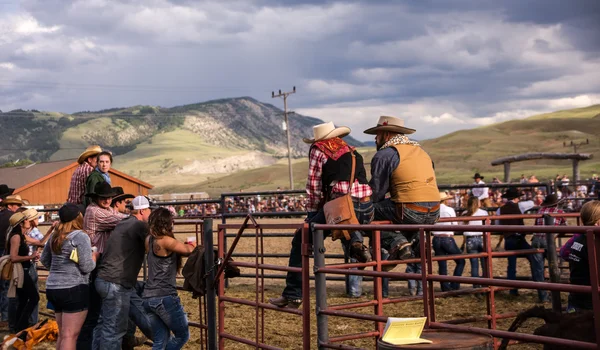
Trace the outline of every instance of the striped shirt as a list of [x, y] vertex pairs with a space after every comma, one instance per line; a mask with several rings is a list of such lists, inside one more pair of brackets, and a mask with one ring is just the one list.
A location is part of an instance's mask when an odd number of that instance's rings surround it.
[[83, 204], [83, 197], [85, 193], [86, 181], [88, 177], [94, 169], [87, 162], [83, 162], [83, 163], [79, 165], [73, 174], [71, 179], [67, 202], [72, 203], [79, 204]]
[[84, 218], [84, 230], [90, 237], [92, 243], [92, 247], [97, 247], [99, 253], [103, 253], [106, 241], [107, 241], [111, 233], [118, 223], [128, 216], [117, 212], [111, 208], [106, 209], [99, 207], [96, 203], [92, 203], [86, 208], [86, 212]]
[[[322, 190], [322, 178], [323, 166], [327, 161], [327, 155], [315, 146], [310, 153], [309, 160], [309, 165], [308, 178], [306, 186], [307, 197], [308, 201], [307, 206], [307, 211], [318, 211], [320, 202], [323, 195]], [[364, 198], [372, 195], [372, 190], [368, 184], [360, 184], [357, 178], [352, 188], [351, 196], [355, 198]], [[350, 181], [338, 181], [332, 186], [331, 193], [334, 194], [347, 194], [350, 185]]]

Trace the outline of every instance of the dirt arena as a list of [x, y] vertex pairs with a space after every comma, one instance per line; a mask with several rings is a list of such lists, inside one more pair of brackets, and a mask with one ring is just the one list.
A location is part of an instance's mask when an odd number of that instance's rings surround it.
[[[296, 349], [301, 347], [301, 317], [294, 315], [265, 309], [265, 333], [264, 344], [289, 349]], [[484, 315], [486, 310], [485, 298], [478, 299], [472, 295], [458, 297], [436, 299], [436, 313], [438, 321]], [[225, 328], [228, 333], [253, 340], [255, 336], [255, 309], [247, 306], [234, 305], [227, 303]], [[496, 313], [517, 312], [536, 305], [537, 295], [535, 291], [521, 290], [519, 297], [510, 297], [507, 292], [496, 293]], [[373, 322], [333, 317], [329, 317], [329, 325], [330, 337], [373, 330], [375, 326]], [[366, 301], [373, 298], [373, 282], [363, 282], [363, 295], [361, 299], [350, 299], [345, 296], [344, 283], [339, 281], [328, 281], [327, 289], [329, 305], [346, 303], [359, 300]], [[384, 315], [392, 317], [417, 317], [423, 314], [423, 301], [414, 301], [384, 306]], [[226, 291], [228, 296], [250, 300], [255, 300], [254, 279], [240, 278], [230, 280], [230, 286]], [[269, 238], [264, 241], [264, 253], [289, 253], [291, 238]], [[190, 293], [179, 292], [190, 321], [199, 321], [198, 300], [192, 299]], [[284, 279], [265, 279], [265, 299], [279, 296], [284, 286]], [[396, 280], [390, 282], [389, 298], [409, 295], [406, 281]], [[242, 238], [236, 250], [237, 253], [255, 253], [255, 238]], [[191, 337], [184, 349], [199, 349], [200, 330], [191, 327]], [[375, 348], [374, 339], [347, 341], [343, 344], [369, 349]], [[494, 275], [506, 277], [506, 259], [494, 259]], [[342, 254], [340, 242], [326, 239], [327, 254]], [[519, 259], [517, 275], [522, 276], [530, 276], [529, 263], [524, 259]], [[300, 219], [259, 219], [258, 223], [299, 223]], [[520, 331], [530, 333], [542, 322], [530, 319]], [[265, 258], [265, 264], [287, 265], [287, 258]], [[252, 347], [227, 340], [225, 348], [248, 349]], [[311, 322], [311, 330], [312, 344], [316, 344], [316, 318], [313, 314]], [[511, 347], [515, 349], [542, 349], [541, 345], [521, 344]], [[507, 329], [513, 320], [512, 319], [497, 321], [499, 331]], [[352, 310], [354, 311], [373, 315], [373, 307]], [[41, 294], [40, 310], [45, 311], [46, 300], [45, 295]], [[467, 259], [463, 276], [470, 276], [470, 264]], [[311, 283], [311, 306], [314, 311], [314, 283]], [[177, 231], [194, 229], [193, 225], [177, 226]], [[236, 261], [254, 262], [254, 258], [235, 258]], [[217, 242], [216, 225], [221, 222], [214, 221], [214, 242]], [[486, 328], [486, 321], [469, 325]], [[176, 235], [182, 240], [193, 234], [187, 233]], [[448, 266], [450, 274], [454, 268], [454, 262], [449, 260]], [[562, 293], [563, 305], [566, 305], [567, 293]], [[392, 271], [404, 272], [403, 264]], [[53, 344], [45, 344], [41, 348], [53, 349]], [[463, 238], [457, 235], [456, 240], [460, 247]], [[250, 269], [242, 269], [242, 273], [255, 273]], [[434, 283], [435, 290], [440, 291], [439, 283]], [[228, 223], [242, 222], [240, 220], [228, 220]], [[292, 232], [283, 230], [272, 230], [271, 232]], [[283, 274], [270, 270], [267, 274]], [[434, 264], [434, 273], [437, 273], [437, 264]], [[233, 238], [229, 238], [227, 243], [231, 245]], [[462, 285], [461, 288], [470, 288], [470, 285]], [[232, 230], [227, 233], [237, 233]], [[247, 230], [251, 233], [255, 230]]]

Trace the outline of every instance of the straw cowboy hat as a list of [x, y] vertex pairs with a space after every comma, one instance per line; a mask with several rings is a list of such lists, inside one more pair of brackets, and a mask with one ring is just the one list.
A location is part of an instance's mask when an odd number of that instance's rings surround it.
[[1, 205], [5, 205], [14, 204], [23, 206], [24, 205], [28, 205], [29, 203], [29, 201], [25, 199], [22, 199], [20, 195], [9, 195], [0, 203]]
[[23, 212], [18, 212], [13, 214], [12, 214], [9, 219], [9, 231], [6, 232], [9, 232], [13, 230], [11, 229], [17, 226], [17, 225], [26, 220], [26, 217]]
[[39, 218], [39, 214], [37, 210], [33, 208], [26, 209], [28, 210], [23, 211], [23, 213], [27, 220], [33, 220], [37, 218]]
[[377, 126], [368, 129], [364, 131], [364, 133], [374, 135], [381, 131], [386, 131], [403, 134], [411, 134], [415, 132], [415, 129], [408, 128], [404, 126], [404, 120], [400, 118], [389, 116], [381, 116], [378, 121]]
[[350, 134], [351, 130], [349, 127], [341, 126], [336, 128], [332, 122], [325, 123], [313, 126], [313, 133], [314, 137], [312, 139], [304, 138], [303, 137], [303, 141], [310, 144], [315, 142], [333, 138], [338, 137], [342, 138]]
[[101, 146], [97, 145], [91, 145], [93, 146], [89, 146], [79, 157], [78, 160], [77, 160], [79, 164], [82, 164], [87, 158], [95, 156], [102, 152]]
[[440, 198], [440, 202], [443, 201], [454, 198], [446, 192], [439, 192]]

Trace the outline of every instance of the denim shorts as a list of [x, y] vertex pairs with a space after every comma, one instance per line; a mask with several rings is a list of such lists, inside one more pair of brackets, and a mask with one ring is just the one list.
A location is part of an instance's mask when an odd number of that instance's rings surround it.
[[85, 284], [81, 284], [72, 288], [60, 289], [47, 289], [46, 293], [48, 301], [51, 302], [56, 313], [75, 313], [88, 310], [89, 304], [90, 292], [89, 285]]

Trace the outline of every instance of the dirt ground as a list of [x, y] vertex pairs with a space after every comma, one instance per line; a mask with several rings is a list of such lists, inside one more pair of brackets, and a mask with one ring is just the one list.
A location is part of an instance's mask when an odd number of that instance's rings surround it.
[[[269, 310], [264, 310], [264, 338], [260, 341], [272, 346], [288, 349], [300, 349], [302, 336], [300, 316]], [[470, 295], [466, 296], [437, 299], [435, 309], [438, 321], [484, 315], [486, 311], [485, 299]], [[226, 318], [225, 331], [236, 336], [254, 340], [256, 335], [256, 315], [253, 307], [225, 303]], [[505, 292], [496, 293], [496, 313], [518, 312], [536, 305], [537, 297], [536, 291], [520, 290], [520, 297], [511, 297]], [[354, 320], [336, 317], [329, 317], [329, 337], [375, 330], [375, 322]], [[359, 299], [350, 299], [345, 296], [344, 283], [340, 281], [327, 281], [328, 305], [341, 304], [357, 301], [366, 301], [373, 298], [373, 282], [363, 282], [363, 296]], [[391, 317], [415, 317], [423, 315], [423, 301], [412, 301], [384, 306], [384, 315]], [[254, 301], [256, 296], [255, 291], [254, 280], [247, 278], [230, 279], [230, 284], [225, 293], [229, 296]], [[264, 253], [289, 253], [291, 238], [268, 238], [264, 240]], [[190, 321], [199, 321], [198, 300], [192, 299], [190, 293], [179, 292]], [[264, 287], [265, 291], [265, 303], [269, 298], [279, 296], [285, 284], [283, 279], [266, 279]], [[390, 282], [389, 298], [408, 296], [407, 281], [395, 280]], [[254, 253], [256, 245], [255, 238], [241, 238], [236, 250], [237, 253]], [[498, 258], [493, 261], [494, 276], [506, 277], [506, 259]], [[196, 349], [200, 347], [200, 330], [191, 327], [191, 339], [183, 349]], [[366, 339], [343, 342], [347, 345], [368, 349], [375, 349], [374, 339]], [[526, 259], [518, 259], [517, 276], [530, 276], [529, 264]], [[340, 242], [326, 239], [327, 254], [342, 254]], [[542, 322], [531, 319], [521, 328], [520, 332], [531, 333]], [[260, 219], [258, 223], [299, 223], [300, 219]], [[315, 348], [317, 331], [316, 317], [311, 315], [311, 326], [312, 348]], [[265, 264], [287, 265], [287, 258], [265, 258]], [[253, 347], [230, 341], [226, 341], [226, 348], [244, 349]], [[519, 349], [542, 349], [541, 345], [521, 344], [510, 348]], [[497, 330], [506, 330], [513, 320], [498, 320]], [[311, 309], [315, 311], [314, 284], [311, 282]], [[373, 307], [352, 310], [366, 314], [373, 314]], [[40, 310], [45, 311], [46, 300], [45, 295], [41, 293]], [[470, 276], [470, 264], [467, 259], [463, 275]], [[466, 324], [471, 326], [487, 328], [487, 322]], [[54, 349], [54, 344], [48, 343], [35, 348], [46, 349]], [[293, 232], [291, 230], [265, 230], [265, 233]], [[254, 262], [255, 258], [235, 258], [236, 261]], [[190, 225], [177, 227], [178, 231], [195, 229]], [[182, 240], [193, 234], [181, 233], [176, 236]], [[454, 269], [455, 263], [449, 260], [448, 267], [450, 274]], [[400, 265], [392, 271], [404, 272], [404, 266]], [[566, 305], [567, 293], [562, 293], [563, 305]], [[456, 236], [457, 245], [462, 245], [462, 237]], [[267, 271], [268, 274], [282, 275], [282, 272]], [[255, 273], [250, 269], [242, 269], [242, 273]], [[439, 283], [434, 283], [435, 290], [440, 292]], [[434, 273], [437, 273], [437, 264], [434, 264]], [[228, 238], [229, 247], [234, 239]], [[470, 285], [462, 285], [461, 288], [470, 288]], [[236, 234], [237, 230], [231, 230], [227, 232]], [[228, 223], [241, 222], [231, 219]], [[215, 245], [217, 240], [215, 221]], [[332, 260], [327, 263], [340, 262]]]

